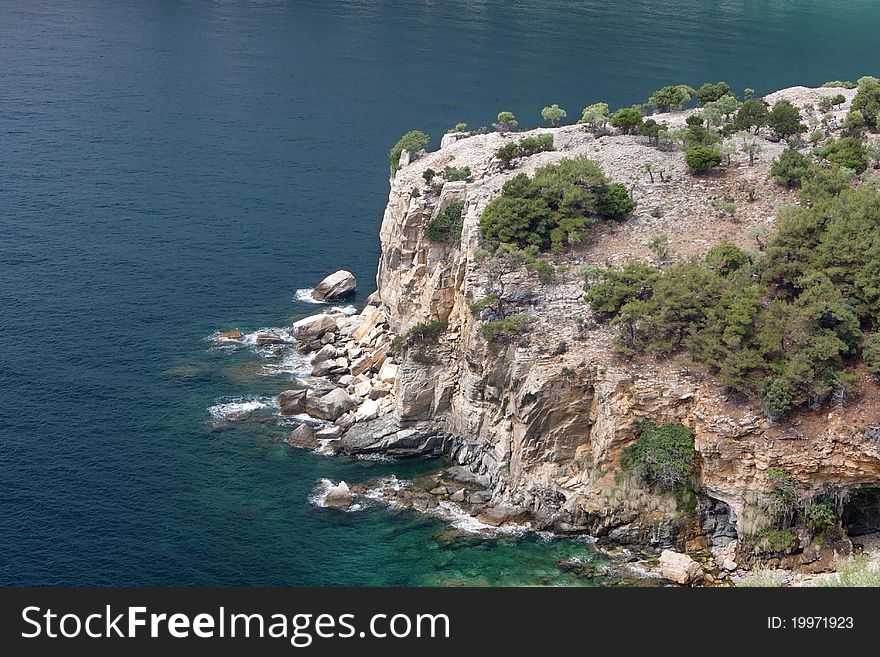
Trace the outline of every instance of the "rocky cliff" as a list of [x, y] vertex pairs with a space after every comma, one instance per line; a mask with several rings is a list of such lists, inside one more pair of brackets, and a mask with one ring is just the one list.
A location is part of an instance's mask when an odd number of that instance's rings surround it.
[[[624, 541], [719, 548], [770, 523], [765, 510], [769, 467], [784, 467], [811, 493], [832, 492], [841, 500], [857, 488], [880, 487], [880, 391], [866, 376], [853, 403], [801, 413], [787, 422], [771, 425], [753, 400], [731, 397], [704, 372], [670, 360], [619, 357], [611, 347], [614, 330], [593, 320], [583, 298], [585, 281], [576, 273], [585, 266], [619, 265], [633, 258], [653, 259], [648, 242], [661, 232], [669, 237], [670, 260], [700, 254], [725, 239], [750, 250], [771, 231], [778, 207], [796, 198], [769, 180], [769, 165], [785, 145], [759, 137], [763, 151], [752, 166], [744, 153], [735, 153], [719, 175], [697, 180], [687, 172], [680, 152], [662, 152], [634, 136], [608, 134], [597, 138], [580, 125], [534, 131], [553, 134], [555, 150], [523, 158], [513, 170], [504, 169], [492, 156], [501, 145], [529, 133], [447, 136], [440, 151], [420, 155], [395, 173], [383, 220], [376, 294], [360, 316], [339, 319], [340, 380], [351, 395], [377, 399], [367, 413], [351, 411], [339, 422], [347, 431], [331, 448], [345, 453], [444, 454], [453, 465], [450, 476], [480, 489], [471, 510], [494, 524], [525, 516], [537, 527], [566, 532], [584, 531]], [[615, 227], [593, 227], [585, 243], [568, 253], [552, 257], [559, 272], [550, 283], [523, 269], [504, 273], [504, 287], [535, 320], [519, 340], [493, 348], [481, 335], [482, 317], [470, 307], [486, 294], [488, 267], [480, 253], [479, 216], [509, 177], [579, 154], [596, 161], [614, 182], [625, 183], [637, 205], [633, 218]], [[700, 496], [696, 508], [684, 508], [672, 496], [655, 495], [620, 470], [620, 454], [634, 439], [641, 419], [682, 424], [694, 430]], [[456, 202], [465, 204], [461, 245], [434, 242], [425, 237], [425, 224]], [[440, 334], [418, 349], [393, 349], [391, 338], [431, 322], [443, 322]], [[781, 91], [767, 100], [786, 98], [809, 111], [828, 90], [798, 88]], [[428, 169], [440, 172], [447, 166], [471, 168], [468, 181], [427, 183], [423, 173]], [[688, 111], [653, 117], [673, 127], [683, 125]], [[839, 90], [847, 99], [834, 120], [841, 121], [855, 92]], [[721, 210], [735, 203], [735, 214]], [[643, 169], [651, 161], [652, 177]]]

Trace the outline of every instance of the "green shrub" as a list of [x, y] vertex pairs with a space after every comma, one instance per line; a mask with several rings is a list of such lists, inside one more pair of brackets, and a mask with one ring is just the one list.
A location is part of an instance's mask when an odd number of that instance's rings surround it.
[[780, 100], [774, 104], [767, 117], [767, 123], [774, 133], [783, 139], [799, 134], [805, 131], [806, 127], [801, 121], [800, 111], [789, 101], [785, 100]]
[[464, 203], [459, 202], [451, 205], [446, 208], [434, 218], [427, 223], [425, 230], [426, 235], [430, 241], [456, 245], [460, 244], [463, 225], [463, 217]]
[[865, 341], [862, 350], [862, 355], [871, 373], [875, 376], [880, 377], [880, 333], [876, 333]]
[[770, 171], [771, 175], [784, 185], [790, 187], [797, 187], [801, 185], [805, 177], [809, 175], [813, 170], [814, 166], [810, 158], [802, 154], [795, 149], [789, 148], [780, 154], [780, 156], [773, 161]]
[[554, 103], [550, 106], [544, 107], [542, 110], [541, 115], [544, 120], [549, 122], [551, 126], [557, 126], [561, 120], [567, 116], [567, 112], [563, 109], [559, 107], [559, 105]]
[[518, 122], [514, 114], [509, 111], [500, 111], [496, 118], [496, 122], [492, 124], [495, 129], [503, 134], [511, 131], [517, 127]]
[[506, 168], [510, 168], [512, 161], [519, 158], [536, 154], [541, 152], [554, 150], [554, 139], [551, 133], [546, 133], [531, 137], [526, 137], [517, 142], [512, 142], [508, 143], [496, 150], [495, 157], [503, 162]]
[[797, 543], [795, 535], [792, 529], [765, 528], [758, 532], [754, 537], [755, 553], [781, 553], [793, 549]]
[[406, 342], [410, 345], [419, 343], [426, 344], [437, 343], [442, 335], [448, 328], [448, 320], [435, 320], [435, 321], [424, 323], [420, 323], [412, 327], [406, 334]]
[[467, 123], [459, 122], [454, 127], [450, 128], [447, 132], [448, 134], [455, 133], [461, 133], [466, 131], [468, 126]]
[[532, 179], [521, 173], [507, 181], [502, 188], [502, 194], [487, 205], [480, 219], [480, 232], [491, 247], [505, 242], [520, 248], [533, 247], [544, 249], [551, 247], [558, 252], [566, 244], [575, 244], [583, 239], [585, 229], [601, 218], [619, 219], [633, 209], [634, 205], [625, 188], [609, 182], [597, 164], [583, 157], [577, 157], [539, 168]]
[[734, 272], [747, 269], [751, 263], [749, 256], [746, 252], [729, 242], [724, 241], [709, 250], [705, 259], [706, 265], [711, 269], [720, 275], [726, 277], [730, 275]]
[[858, 85], [858, 90], [851, 105], [851, 111], [860, 111], [864, 117], [866, 125], [873, 130], [878, 129], [878, 116], [880, 116], [880, 79], [871, 76], [867, 76], [860, 79]]
[[687, 85], [673, 85], [660, 88], [652, 94], [648, 102], [659, 112], [664, 112], [682, 110], [685, 106], [697, 92], [691, 87]]
[[694, 435], [693, 431], [681, 425], [674, 424], [658, 425], [651, 421], [643, 421], [640, 425], [640, 433], [635, 443], [624, 450], [621, 459], [621, 468], [637, 475], [653, 490], [664, 493], [673, 493], [683, 488], [689, 482], [694, 452]]
[[518, 149], [521, 157], [533, 155], [541, 152], [554, 151], [554, 136], [550, 133], [544, 133], [536, 136], [524, 137], [518, 143]]
[[432, 168], [428, 168], [423, 171], [422, 176], [426, 183], [431, 184], [433, 179], [437, 174]]
[[407, 150], [411, 153], [416, 153], [427, 145], [430, 141], [430, 137], [423, 132], [417, 130], [413, 130], [402, 136], [394, 146], [389, 153], [391, 166], [392, 171], [396, 170], [399, 162], [400, 156], [403, 150]]
[[613, 127], [620, 128], [624, 134], [630, 134], [635, 133], [642, 122], [642, 114], [641, 109], [637, 106], [633, 106], [628, 108], [623, 108], [619, 110], [611, 117], [610, 122]]
[[760, 395], [764, 411], [767, 417], [773, 420], [781, 419], [790, 409], [794, 400], [792, 386], [788, 381], [780, 377], [778, 378], [768, 377], [763, 380], [760, 390]]
[[828, 527], [836, 524], [838, 520], [837, 516], [836, 507], [833, 500], [826, 498], [810, 503], [805, 510], [805, 517], [809, 528], [814, 534], [818, 534]]
[[583, 109], [582, 116], [578, 123], [586, 124], [592, 129], [604, 128], [610, 119], [610, 113], [608, 103], [600, 102], [588, 106]]
[[498, 302], [499, 298], [497, 293], [491, 292], [481, 299], [471, 304], [470, 309], [472, 313], [477, 314], [481, 312], [482, 310], [495, 304]]
[[443, 171], [442, 175], [445, 181], [450, 182], [468, 180], [471, 176], [471, 171], [469, 166], [460, 167], [446, 166]]
[[439, 359], [435, 356], [424, 351], [414, 351], [410, 356], [410, 358], [414, 363], [425, 366], [436, 366], [441, 364]]
[[792, 474], [782, 467], [772, 467], [767, 469], [766, 476], [772, 486], [770, 494], [770, 502], [769, 509], [778, 520], [783, 520], [787, 516], [793, 513], [798, 504], [800, 483]]
[[527, 314], [513, 314], [501, 319], [485, 323], [482, 327], [482, 334], [484, 338], [489, 344], [494, 346], [500, 343], [507, 342], [519, 335], [523, 333], [534, 320], [534, 318]]
[[537, 273], [539, 280], [543, 283], [548, 283], [553, 282], [556, 278], [557, 271], [553, 264], [545, 260], [536, 258], [526, 263], [526, 270]]
[[722, 160], [721, 154], [713, 148], [700, 145], [695, 145], [688, 150], [684, 160], [693, 173], [704, 174], [720, 164]]
[[837, 81], [829, 81], [822, 84], [822, 88], [837, 88], [854, 89], [857, 85], [849, 81], [835, 80]]
[[860, 140], [854, 137], [844, 137], [837, 140], [830, 140], [825, 146], [814, 149], [817, 155], [829, 161], [835, 166], [852, 170], [858, 173], [865, 171], [868, 165], [868, 157], [866, 149]]
[[766, 104], [761, 100], [752, 98], [744, 101], [734, 117], [733, 124], [735, 129], [739, 131], [751, 131], [754, 127], [755, 133], [762, 127], [767, 125], [769, 112]]
[[714, 102], [731, 93], [730, 86], [725, 82], [721, 81], [714, 84], [710, 83], [705, 83], [699, 87], [696, 93], [697, 100], [700, 105], [706, 105], [707, 103]]

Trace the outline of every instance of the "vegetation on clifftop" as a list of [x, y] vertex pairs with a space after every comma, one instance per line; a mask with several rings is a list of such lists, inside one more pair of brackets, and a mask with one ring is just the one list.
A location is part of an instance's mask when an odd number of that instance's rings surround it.
[[505, 182], [501, 195], [486, 206], [480, 219], [480, 232], [490, 247], [505, 243], [521, 248], [532, 246], [542, 249], [551, 248], [560, 253], [565, 246], [579, 243], [584, 237], [584, 230], [602, 218], [613, 220], [621, 219], [632, 211], [634, 203], [623, 185], [610, 182], [597, 164], [583, 156], [562, 161], [537, 169], [533, 179], [522, 173]]

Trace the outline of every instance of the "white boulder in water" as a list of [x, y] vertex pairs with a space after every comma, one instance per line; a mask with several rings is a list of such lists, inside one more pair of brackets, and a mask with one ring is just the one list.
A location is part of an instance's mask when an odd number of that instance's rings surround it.
[[353, 496], [346, 482], [342, 481], [329, 490], [324, 499], [324, 505], [328, 507], [346, 509], [352, 504]]
[[340, 270], [328, 276], [317, 285], [312, 292], [312, 297], [318, 301], [323, 301], [343, 297], [352, 293], [356, 288], [356, 280], [354, 276], [351, 272], [344, 270]]

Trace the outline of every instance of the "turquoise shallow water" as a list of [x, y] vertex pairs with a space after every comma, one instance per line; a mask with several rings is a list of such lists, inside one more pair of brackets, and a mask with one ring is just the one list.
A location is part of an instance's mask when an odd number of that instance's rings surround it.
[[524, 125], [537, 123], [540, 107], [556, 101], [571, 112], [602, 98], [615, 106], [640, 100], [659, 84], [723, 79], [764, 92], [783, 86], [877, 73], [876, 34], [880, 11], [876, 2], [503, 2], [131, 1], [85, 0], [74, 3], [8, 0], [0, 4], [0, 301], [0, 372], [0, 584], [228, 584], [373, 585], [577, 583], [554, 564], [564, 558], [599, 559], [585, 542], [526, 537], [483, 540], [450, 536], [441, 522], [375, 508], [347, 515], [311, 506], [307, 499], [319, 478], [363, 480], [390, 473], [411, 477], [433, 464], [334, 461], [277, 443], [284, 430], [272, 423], [246, 422], [218, 431], [207, 409], [230, 399], [270, 396], [284, 387], [286, 375], [259, 376], [264, 360], [250, 351], [212, 352], [204, 338], [218, 328], [280, 326], [315, 309], [294, 300], [294, 293], [339, 266], [351, 269], [361, 282], [357, 303], [373, 290], [379, 225], [387, 191], [387, 149], [402, 132], [418, 126], [436, 138], [457, 120], [484, 126], [500, 108], [514, 110]]

